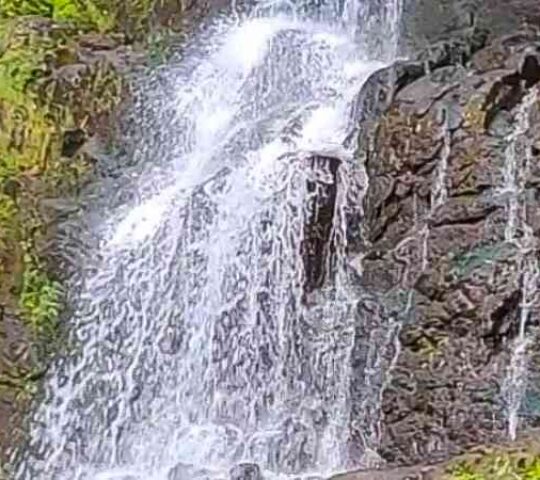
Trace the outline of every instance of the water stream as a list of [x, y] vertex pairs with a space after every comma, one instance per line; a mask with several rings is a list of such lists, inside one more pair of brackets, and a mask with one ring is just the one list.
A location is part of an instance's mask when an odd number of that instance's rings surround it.
[[535, 336], [529, 329], [530, 316], [538, 308], [539, 296], [540, 267], [536, 254], [536, 239], [527, 217], [527, 201], [525, 185], [530, 175], [532, 158], [531, 143], [529, 136], [531, 110], [538, 97], [538, 91], [532, 88], [522, 101], [516, 114], [515, 125], [508, 137], [503, 174], [504, 183], [500, 192], [507, 197], [506, 212], [505, 241], [517, 246], [520, 255], [521, 291], [518, 332], [512, 346], [510, 361], [503, 387], [503, 395], [506, 401], [508, 421], [508, 434], [511, 440], [515, 440], [517, 436], [520, 412], [528, 384], [528, 371], [529, 351]]
[[267, 479], [327, 475], [359, 463], [349, 455], [350, 358], [355, 320], [354, 281], [346, 265], [349, 218], [359, 218], [365, 183], [362, 167], [353, 161], [354, 145], [342, 146], [355, 124], [353, 103], [366, 78], [396, 55], [399, 1], [350, 1], [340, 4], [259, 3], [248, 14], [217, 17], [165, 75], [174, 91], [157, 88], [138, 104], [143, 124], [149, 110], [158, 120], [137, 141], [141, 162], [108, 190], [110, 196], [94, 212], [93, 234], [97, 239], [69, 285], [72, 315], [69, 321], [74, 350], [59, 360], [48, 375], [44, 400], [34, 414], [30, 444], [18, 466], [18, 480], [184, 480], [224, 478], [238, 462], [257, 462]]

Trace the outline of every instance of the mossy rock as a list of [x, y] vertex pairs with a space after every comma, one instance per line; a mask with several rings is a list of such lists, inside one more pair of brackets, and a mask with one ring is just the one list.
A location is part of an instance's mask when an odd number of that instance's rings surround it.
[[[0, 249], [1, 301], [14, 309], [18, 305], [36, 331], [51, 330], [49, 323], [58, 306], [60, 292], [57, 282], [47, 277], [40, 256], [40, 242], [46, 235], [48, 221], [40, 207], [42, 199], [67, 195], [75, 190], [90, 168], [90, 159], [71, 145], [66, 148], [66, 135], [75, 132], [92, 134], [93, 126], [101, 123], [119, 105], [125, 86], [121, 77], [109, 61], [94, 59], [88, 65], [78, 59], [79, 35], [72, 27], [59, 25], [47, 19], [26, 18], [3, 21], [0, 57], [0, 226]], [[17, 295], [19, 302], [13, 301]]]
[[104, 145], [106, 151], [114, 137], [114, 121], [121, 103], [129, 97], [129, 80], [132, 69], [143, 64], [149, 66], [164, 63], [169, 43], [177, 32], [168, 27], [194, 4], [180, 0], [0, 0], [0, 480], [2, 461], [11, 447], [20, 442], [25, 433], [20, 429], [22, 420], [52, 355], [62, 348], [63, 340], [60, 320], [64, 306], [63, 273], [52, 262], [49, 255], [59, 217], [58, 205], [65, 205], [70, 215], [77, 211], [78, 193], [94, 176], [96, 162], [87, 145]]
[[516, 458], [508, 454], [502, 454], [485, 457], [481, 462], [475, 463], [469, 463], [465, 462], [453, 468], [449, 474], [447, 474], [444, 480], [508, 480], [512, 479], [519, 480], [540, 480], [540, 454], [534, 457], [520, 456]]
[[81, 30], [105, 33], [122, 31], [134, 39], [143, 35], [148, 29], [156, 3], [162, 3], [158, 0], [0, 0], [0, 16], [7, 18], [15, 18], [29, 16], [37, 16], [51, 19], [57, 22], [66, 22]]
[[445, 472], [441, 480], [540, 480], [540, 445], [539, 440], [532, 433], [530, 437], [517, 443], [495, 447], [479, 447], [474, 451], [452, 462], [446, 467]]
[[[50, 18], [28, 17], [0, 18], [0, 411], [0, 416], [4, 417], [0, 423], [0, 462], [10, 444], [20, 441], [20, 434], [6, 434], [20, 425], [20, 421], [52, 354], [58, 351], [62, 341], [59, 323], [64, 294], [60, 277], [54, 274], [47, 255], [47, 244], [53, 236], [58, 213], [45, 208], [48, 200], [72, 198], [75, 205], [78, 191], [92, 178], [94, 161], [83, 147], [88, 138], [102, 138], [112, 124], [112, 116], [129, 90], [125, 72], [115, 64], [115, 48], [122, 49], [122, 62], [126, 61], [125, 35], [93, 34], [73, 22], [57, 22]], [[0, 0], [0, 12], [5, 3]], [[17, 420], [6, 420], [7, 415]]]

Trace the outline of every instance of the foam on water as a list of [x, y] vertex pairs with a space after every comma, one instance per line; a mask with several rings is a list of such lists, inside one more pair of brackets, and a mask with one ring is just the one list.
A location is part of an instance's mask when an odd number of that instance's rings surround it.
[[[320, 7], [338, 13], [318, 15], [307, 8], [282, 3], [268, 15], [269, 5], [259, 5], [254, 14], [236, 22], [218, 19], [204, 48], [170, 70], [177, 82], [173, 116], [160, 126], [172, 139], [164, 154], [152, 153], [151, 130], [139, 141], [148, 161], [111, 195], [133, 199], [120, 204], [99, 224], [99, 243], [70, 284], [73, 314], [69, 325], [75, 349], [57, 361], [48, 376], [45, 399], [34, 414], [31, 441], [20, 462], [16, 478], [38, 480], [163, 480], [226, 478], [229, 468], [242, 461], [259, 463], [268, 479], [311, 474], [326, 475], [355, 463], [349, 456], [349, 360], [354, 336], [355, 298], [346, 266], [348, 217], [360, 214], [365, 175], [342, 144], [354, 125], [353, 103], [365, 79], [394, 55], [398, 3], [377, 2], [377, 29], [388, 48], [377, 50], [378, 59], [368, 53], [359, 39], [369, 26], [359, 5]], [[320, 185], [337, 187], [330, 238], [332, 256], [325, 285], [306, 302], [304, 250], [306, 227], [315, 216], [313, 197], [321, 194]], [[328, 164], [312, 165], [313, 152], [339, 157], [337, 174]]]

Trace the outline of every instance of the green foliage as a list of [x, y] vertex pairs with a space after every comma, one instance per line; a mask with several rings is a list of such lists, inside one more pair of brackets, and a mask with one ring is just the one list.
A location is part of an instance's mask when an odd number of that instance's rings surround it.
[[540, 480], [540, 459], [536, 459], [536, 461], [531, 464], [526, 470], [523, 474], [523, 480]]
[[456, 466], [450, 469], [450, 473], [449, 480], [540, 480], [540, 455], [524, 456], [518, 453], [513, 454], [509, 453], [499, 453], [495, 454], [487, 455], [475, 462], [469, 461], [462, 462]]
[[4, 27], [0, 31], [0, 40], [2, 47], [0, 50], [0, 99], [15, 105], [21, 105], [26, 103], [27, 87], [31, 80], [36, 77], [38, 71], [42, 65], [46, 49], [46, 45], [44, 39], [32, 38], [24, 38], [16, 22], [4, 22]]
[[133, 34], [142, 29], [152, 13], [155, 0], [0, 0], [0, 16], [7, 18], [26, 16], [39, 16], [55, 20], [69, 22], [82, 29], [89, 30], [95, 30], [103, 33], [112, 31], [128, 29], [127, 33]]
[[465, 465], [461, 465], [457, 467], [452, 471], [452, 480], [485, 480], [485, 478], [482, 474], [473, 472], [472, 467]]
[[58, 317], [61, 308], [62, 290], [61, 285], [57, 282], [49, 278], [45, 270], [36, 257], [31, 252], [33, 250], [26, 245], [23, 259], [24, 267], [19, 305], [24, 314], [25, 319], [29, 322], [32, 329], [36, 334], [52, 337], [56, 334]]
[[[17, 209], [14, 201], [8, 196], [0, 192], [0, 232], [8, 234], [12, 231], [14, 227], [13, 222], [16, 215]], [[0, 241], [2, 243], [2, 238], [0, 235]]]
[[0, 0], [0, 14], [4, 17], [10, 18], [17, 16], [32, 15], [48, 17], [51, 16], [52, 12], [51, 6], [52, 2], [44, 0]]
[[90, 0], [79, 1], [75, 0], [53, 0], [53, 19], [58, 20], [70, 21], [82, 27], [98, 30], [100, 32], [107, 32], [113, 29], [115, 25], [115, 18], [108, 9], [104, 2], [100, 5], [98, 2]]
[[167, 61], [170, 51], [171, 40], [170, 35], [167, 31], [159, 31], [149, 35], [147, 43], [148, 58], [149, 60], [150, 66], [155, 67], [163, 64]]
[[[44, 221], [37, 207], [44, 196], [57, 197], [73, 193], [88, 170], [89, 162], [81, 155], [64, 162], [60, 155], [63, 131], [82, 127], [91, 116], [105, 116], [118, 104], [123, 86], [118, 75], [110, 65], [98, 63], [86, 69], [71, 83], [64, 81], [60, 83], [50, 73], [55, 64], [65, 65], [71, 58], [78, 33], [69, 27], [48, 24], [31, 18], [22, 19], [0, 20], [0, 292], [0, 301], [14, 308], [18, 306], [29, 324], [39, 333], [52, 333], [59, 306], [59, 285], [48, 278], [35, 247], [45, 232]], [[36, 11], [39, 2], [20, 2], [11, 1], [8, 6], [13, 7], [9, 12]], [[74, 16], [76, 11], [70, 9], [74, 2], [66, 0], [54, 0], [58, 15]], [[10, 298], [20, 291], [18, 299]], [[8, 0], [0, 0], [5, 7]], [[24, 10], [13, 10], [14, 6]]]
[[17, 209], [13, 200], [6, 195], [0, 193], [0, 279], [3, 273], [4, 274], [6, 270], [7, 255], [2, 256], [2, 252], [8, 253], [13, 240], [17, 233]]

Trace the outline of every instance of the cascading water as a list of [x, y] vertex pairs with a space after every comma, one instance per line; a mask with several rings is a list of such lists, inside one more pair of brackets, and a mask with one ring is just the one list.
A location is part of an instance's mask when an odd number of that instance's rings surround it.
[[506, 213], [507, 221], [504, 234], [506, 242], [515, 244], [519, 250], [521, 263], [520, 268], [522, 275], [518, 334], [513, 344], [509, 366], [503, 387], [503, 395], [507, 403], [508, 426], [508, 434], [512, 441], [516, 439], [519, 420], [519, 413], [527, 386], [529, 351], [534, 337], [529, 331], [528, 324], [533, 311], [538, 308], [539, 297], [540, 267], [536, 254], [536, 240], [531, 227], [528, 222], [525, 185], [531, 169], [532, 146], [529, 137], [531, 108], [538, 99], [538, 90], [532, 89], [523, 99], [516, 116], [515, 126], [508, 137], [503, 174], [504, 184], [500, 192], [507, 197]]
[[353, 340], [355, 301], [346, 263], [348, 219], [359, 214], [365, 183], [362, 169], [352, 161], [351, 150], [342, 146], [356, 119], [350, 117], [354, 100], [367, 76], [395, 55], [399, 2], [361, 3], [314, 6], [277, 3], [256, 5], [249, 16], [217, 19], [199, 41], [169, 73], [176, 86], [176, 98], [164, 98], [165, 93], [149, 95], [143, 111], [172, 103], [175, 111], [161, 123], [170, 142], [158, 148], [150, 138], [158, 134], [149, 127], [148, 138], [138, 139], [140, 156], [148, 159], [125, 174], [109, 193], [112, 213], [92, 228], [100, 240], [70, 283], [73, 313], [70, 329], [76, 349], [57, 362], [47, 379], [45, 399], [34, 415], [30, 444], [18, 462], [17, 479], [165, 480], [226, 478], [229, 468], [242, 461], [259, 463], [267, 478], [313, 473], [324, 475], [350, 465], [348, 441], [350, 374], [348, 366]]

